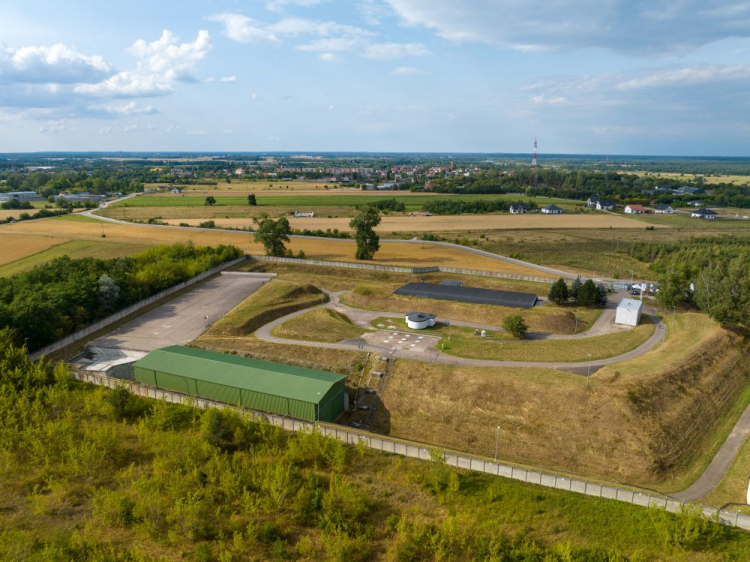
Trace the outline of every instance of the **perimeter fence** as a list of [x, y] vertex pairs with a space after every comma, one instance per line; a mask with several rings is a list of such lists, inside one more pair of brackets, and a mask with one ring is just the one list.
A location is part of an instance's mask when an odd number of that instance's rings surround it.
[[[664, 495], [567, 477], [500, 463], [473, 456], [461, 454], [426, 444], [383, 436], [364, 431], [326, 423], [315, 424], [287, 417], [241, 408], [227, 404], [165, 390], [131, 381], [112, 378], [100, 373], [84, 371], [74, 371], [74, 376], [77, 380], [111, 388], [124, 386], [135, 395], [204, 409], [213, 408], [229, 408], [251, 416], [254, 421], [264, 420], [274, 426], [291, 431], [311, 431], [316, 427], [322, 434], [352, 445], [363, 444], [372, 449], [384, 452], [427, 461], [431, 461], [436, 450], [441, 455], [448, 465], [463, 469], [504, 477], [550, 488], [601, 498], [620, 501], [643, 507], [657, 507], [673, 513], [679, 512], [686, 503]], [[750, 516], [733, 511], [716, 509], [712, 507], [700, 506], [705, 517], [718, 520], [721, 524], [750, 531]]]

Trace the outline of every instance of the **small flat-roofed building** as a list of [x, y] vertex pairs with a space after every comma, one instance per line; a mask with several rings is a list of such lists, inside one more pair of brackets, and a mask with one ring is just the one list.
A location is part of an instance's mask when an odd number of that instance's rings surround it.
[[141, 383], [189, 395], [310, 421], [318, 420], [332, 422], [345, 410], [347, 402], [345, 384], [346, 377], [338, 374], [180, 346], [171, 346], [153, 351], [134, 364], [134, 378]]
[[549, 205], [542, 208], [541, 211], [544, 214], [561, 214], [563, 210], [559, 207], [553, 204], [554, 205]]
[[405, 319], [408, 327], [416, 330], [423, 329], [434, 326], [436, 323], [436, 316], [432, 314], [420, 312], [411, 312], [406, 315]]
[[616, 310], [615, 324], [634, 326], [638, 325], [640, 320], [642, 309], [642, 301], [631, 299], [622, 299]]

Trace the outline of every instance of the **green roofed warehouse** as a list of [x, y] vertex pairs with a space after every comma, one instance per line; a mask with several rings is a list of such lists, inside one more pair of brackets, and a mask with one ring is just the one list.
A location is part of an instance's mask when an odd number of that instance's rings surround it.
[[135, 379], [141, 383], [194, 396], [310, 421], [318, 420], [332, 422], [344, 411], [346, 401], [345, 376], [332, 373], [179, 346], [171, 346], [151, 352], [134, 364]]

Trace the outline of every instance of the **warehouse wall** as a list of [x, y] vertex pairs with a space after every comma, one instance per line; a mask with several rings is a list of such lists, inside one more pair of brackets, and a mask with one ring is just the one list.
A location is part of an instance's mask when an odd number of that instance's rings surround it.
[[[319, 406], [314, 403], [296, 400], [274, 395], [257, 392], [195, 379], [190, 377], [170, 374], [135, 366], [135, 380], [144, 384], [203, 398], [286, 416], [309, 421], [315, 421]], [[344, 410], [344, 399], [345, 387], [343, 381], [334, 385], [321, 400], [320, 419], [324, 421], [334, 421]]]

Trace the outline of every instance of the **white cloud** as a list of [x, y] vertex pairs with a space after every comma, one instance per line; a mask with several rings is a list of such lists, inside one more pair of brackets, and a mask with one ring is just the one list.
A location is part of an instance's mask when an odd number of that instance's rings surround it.
[[[745, 0], [728, 0], [708, 3], [703, 0], [611, 0], [600, 2], [585, 0], [559, 0], [535, 6], [519, 0], [461, 0], [385, 0], [406, 25], [424, 27], [435, 31], [438, 36], [458, 43], [467, 42], [493, 44], [527, 52], [562, 49], [599, 47], [636, 55], [661, 56], [684, 52], [725, 38], [750, 36], [750, 4]], [[720, 4], [718, 9], [706, 8], [707, 4]]]
[[254, 92], [251, 95], [251, 99], [254, 100], [258, 99], [258, 94]]
[[187, 136], [202, 136], [206, 134], [206, 132], [202, 130], [190, 130], [183, 133]]
[[141, 129], [142, 128], [138, 125], [136, 124], [132, 124], [127, 126], [123, 129], [123, 132], [127, 133], [136, 131]]
[[280, 42], [274, 33], [268, 30], [262, 23], [240, 14], [225, 13], [211, 16], [207, 19], [211, 21], [222, 23], [224, 26], [223, 34], [234, 41], [242, 43], [260, 43], [265, 42], [276, 43]]
[[221, 82], [228, 83], [233, 83], [237, 81], [237, 77], [233, 75], [231, 76], [225, 76], [221, 78], [220, 79]]
[[367, 46], [364, 51], [363, 56], [370, 59], [377, 60], [392, 60], [400, 58], [409, 57], [424, 56], [430, 53], [428, 49], [423, 45], [418, 43], [375, 43]]
[[75, 89], [76, 93], [113, 97], [150, 96], [171, 93], [175, 88], [176, 82], [188, 82], [195, 81], [192, 72], [196, 66], [206, 55], [211, 47], [210, 37], [207, 31], [201, 30], [195, 40], [189, 43], [179, 43], [179, 39], [168, 30], [164, 30], [160, 38], [150, 43], [143, 40], [136, 41], [129, 51], [136, 59], [136, 69], [120, 72], [97, 84], [80, 84]]
[[210, 83], [215, 81], [217, 79], [214, 77], [210, 77], [205, 79], [205, 82]]
[[618, 83], [615, 87], [619, 90], [632, 90], [682, 84], [687, 85], [702, 84], [727, 80], [732, 81], [750, 79], [750, 65], [739, 64], [737, 65], [708, 65], [696, 67], [687, 67], [675, 69], [662, 69], [655, 71], [650, 71], [633, 78], [626, 79]]
[[333, 104], [329, 104], [331, 105], [328, 105], [327, 109], [330, 111], [335, 109], [335, 106]]
[[234, 132], [234, 130], [230, 129], [225, 129], [221, 132], [224, 134], [233, 134]]
[[337, 56], [332, 53], [321, 53], [319, 56], [320, 59], [326, 62], [332, 62], [336, 60], [337, 60]]
[[316, 6], [326, 1], [327, 0], [271, 0], [266, 4], [266, 8], [271, 11], [280, 11], [287, 6], [311, 7]]
[[112, 131], [112, 127], [103, 127], [99, 130], [99, 134], [107, 134], [111, 132]]
[[225, 13], [211, 16], [210, 20], [222, 23], [224, 27], [223, 34], [235, 41], [243, 43], [258, 43], [263, 42], [280, 44], [282, 39], [304, 37], [308, 41], [297, 46], [297, 50], [323, 53], [322, 60], [331, 61], [337, 52], [349, 52], [375, 60], [390, 60], [412, 56], [422, 56], [430, 53], [421, 43], [380, 43], [375, 40], [376, 34], [369, 30], [354, 26], [328, 21], [319, 21], [301, 18], [285, 18], [275, 23], [267, 24], [240, 14]]
[[46, 125], [39, 127], [38, 131], [41, 133], [47, 133], [45, 134], [54, 133], [58, 133], [63, 131], [69, 128], [64, 120], [58, 120], [56, 121], [48, 121]]
[[426, 74], [426, 71], [417, 68], [409, 67], [398, 67], [392, 70], [390, 73], [391, 76], [409, 76], [422, 75]]
[[124, 104], [115, 104], [91, 105], [87, 107], [94, 112], [99, 112], [116, 116], [139, 114], [149, 115], [159, 113], [159, 110], [152, 106], [139, 106], [134, 100]]
[[369, 25], [376, 26], [380, 24], [382, 19], [392, 14], [391, 9], [379, 0], [364, 0], [358, 4], [358, 9], [364, 21]]
[[45, 46], [31, 46], [14, 49], [0, 44], [0, 83], [67, 84], [96, 81], [111, 73], [111, 67], [105, 62], [101, 56], [91, 56], [84, 54], [62, 44], [56, 44], [49, 47]]

